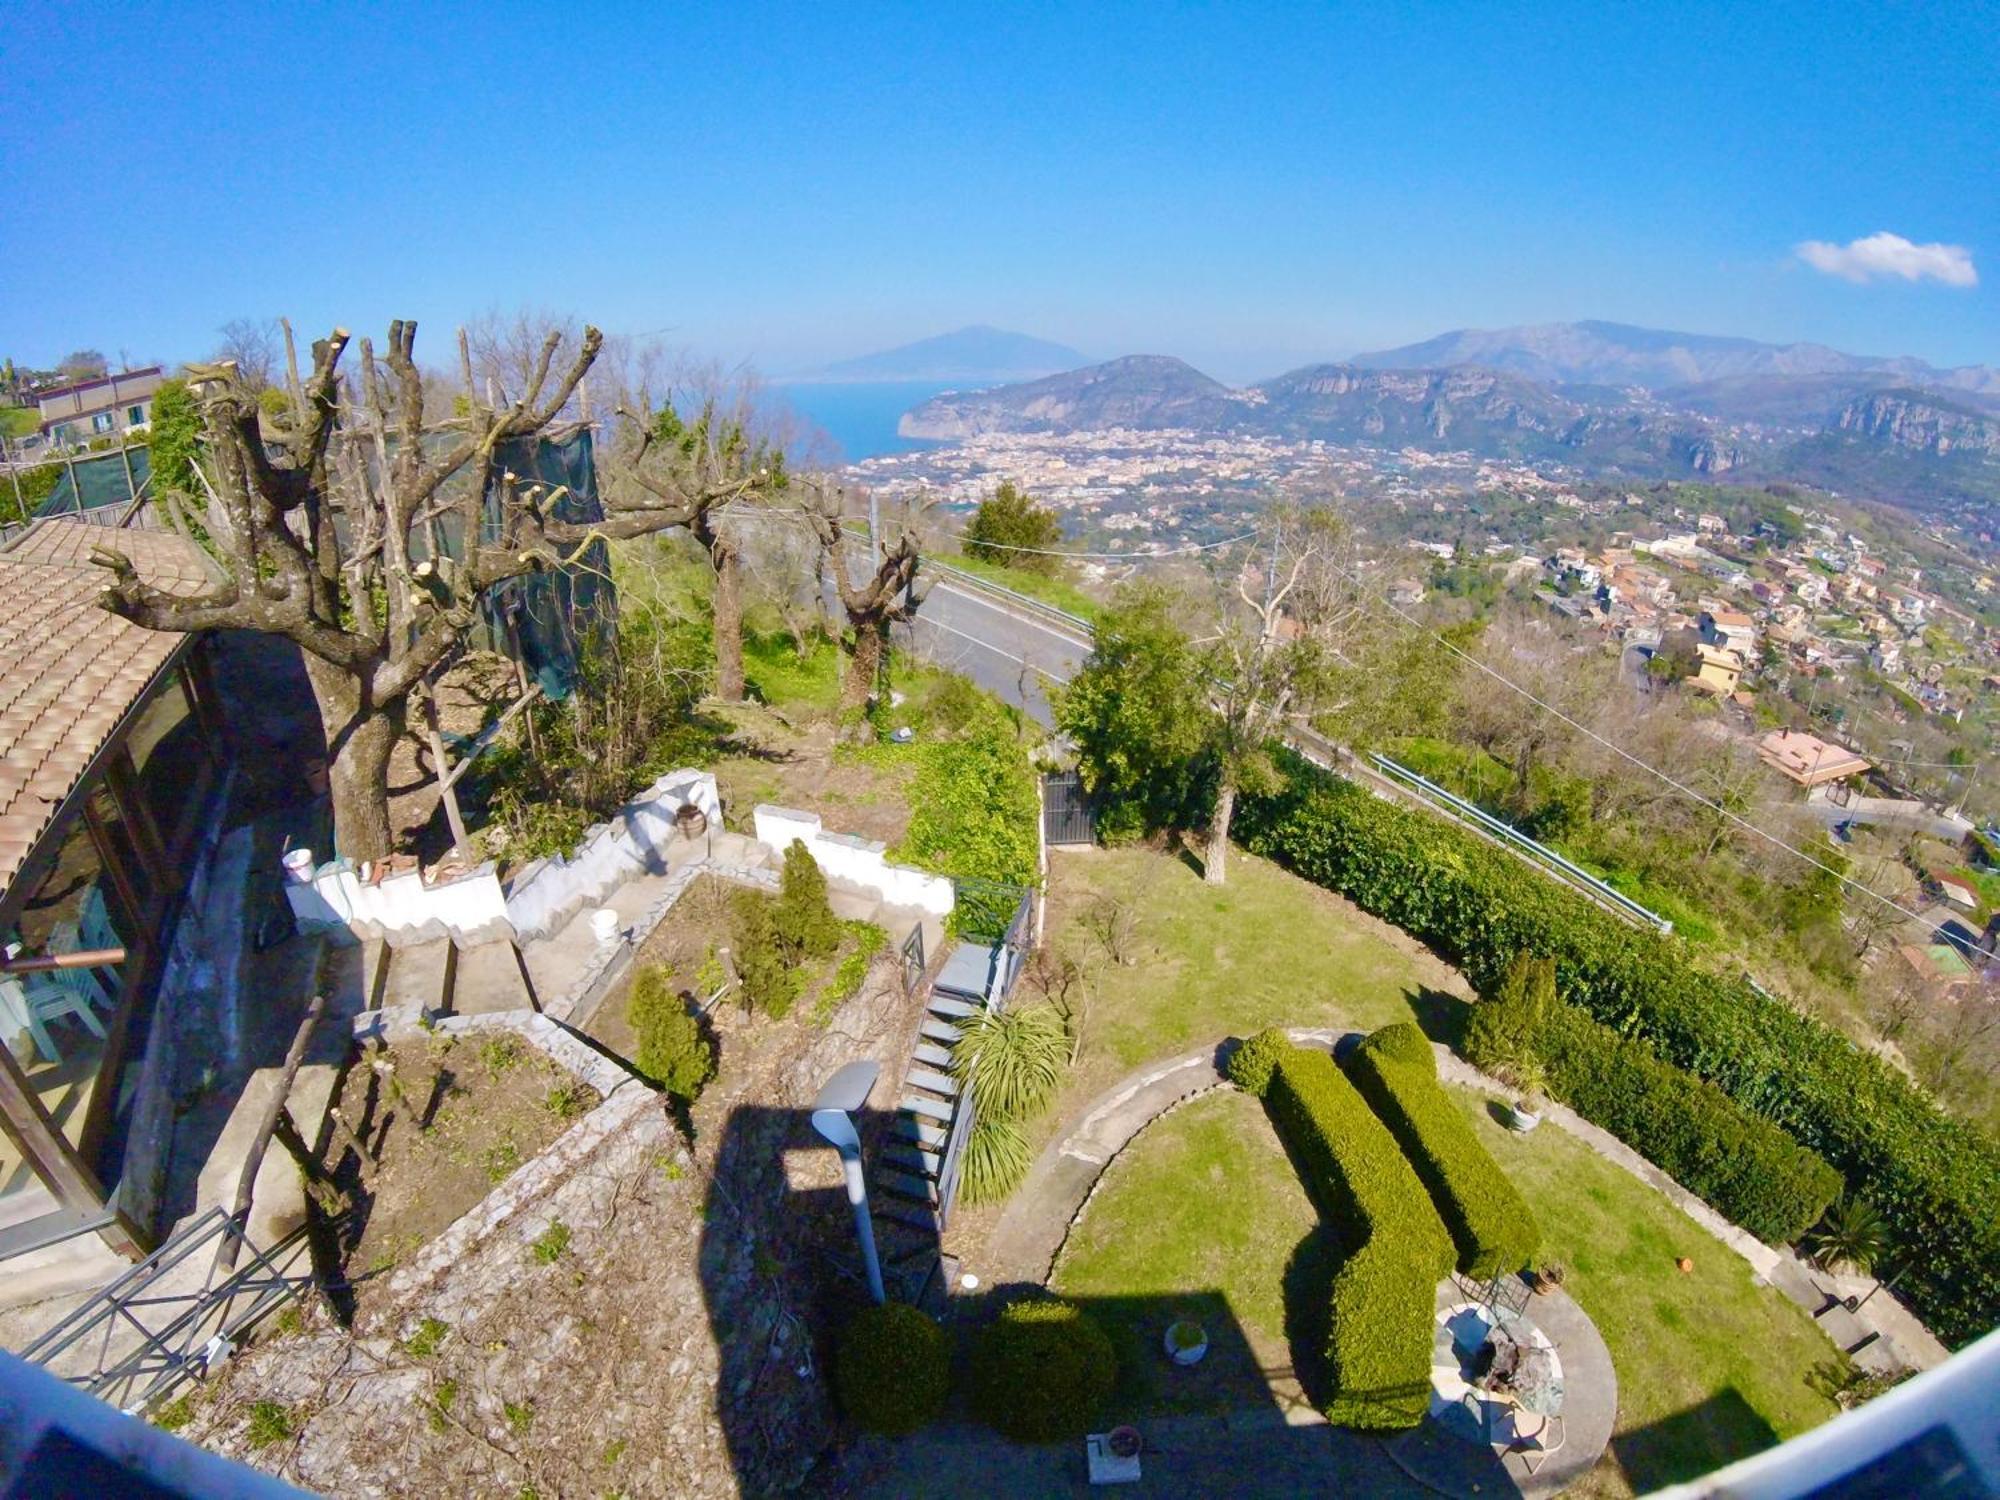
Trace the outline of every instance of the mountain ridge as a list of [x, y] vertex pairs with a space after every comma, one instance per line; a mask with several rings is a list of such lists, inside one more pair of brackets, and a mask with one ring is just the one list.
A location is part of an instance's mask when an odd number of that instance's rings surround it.
[[1978, 364], [1942, 370], [1912, 356], [1856, 356], [1816, 343], [1773, 344], [1738, 336], [1695, 334], [1593, 319], [1492, 329], [1456, 329], [1413, 344], [1355, 355], [1347, 363], [1372, 369], [1437, 368], [1473, 365], [1524, 375], [1546, 384], [1637, 386], [1656, 392], [1721, 380], [1760, 377], [1779, 379], [1833, 375], [1880, 376], [1885, 382], [1965, 390], [2000, 397], [2000, 369]]

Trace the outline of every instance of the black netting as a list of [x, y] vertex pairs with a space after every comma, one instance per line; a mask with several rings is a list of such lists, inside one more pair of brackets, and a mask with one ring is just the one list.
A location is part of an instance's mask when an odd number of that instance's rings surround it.
[[34, 513], [37, 517], [69, 514], [129, 503], [145, 485], [150, 473], [150, 454], [143, 444], [124, 450], [82, 455], [63, 465], [55, 487]]

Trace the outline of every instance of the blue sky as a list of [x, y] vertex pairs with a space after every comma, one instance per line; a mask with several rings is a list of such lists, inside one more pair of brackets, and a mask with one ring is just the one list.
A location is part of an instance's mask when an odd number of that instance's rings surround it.
[[[1458, 327], [1590, 317], [1965, 362], [2000, 362], [2000, 8], [1967, 0], [1935, 6], [1316, 5], [971, 7], [942, 5], [116, 7], [14, 0], [1, 27], [0, 353], [42, 364], [81, 344], [143, 358], [200, 356], [229, 317], [289, 314], [302, 330], [419, 317], [439, 358], [454, 322], [490, 309], [549, 308], [758, 366], [771, 375], [978, 321], [1040, 334], [1100, 355], [1171, 351], [1235, 380]], [[1966, 251], [1978, 284], [1846, 278], [1804, 264], [1799, 243], [1843, 244], [1881, 232]]]

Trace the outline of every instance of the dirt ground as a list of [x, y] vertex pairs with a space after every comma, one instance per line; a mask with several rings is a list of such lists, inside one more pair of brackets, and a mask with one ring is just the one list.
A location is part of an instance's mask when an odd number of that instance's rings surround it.
[[[425, 718], [413, 702], [408, 730], [392, 753], [389, 774], [391, 827], [399, 847], [415, 851], [427, 864], [440, 858], [450, 849], [450, 833], [440, 800]], [[504, 712], [519, 695], [514, 668], [504, 657], [489, 652], [468, 652], [438, 682], [437, 703], [440, 727], [444, 733], [447, 759], [455, 764], [462, 746], [454, 746], [453, 735], [469, 739]]]
[[367, 1302], [369, 1285], [475, 1205], [600, 1101], [598, 1094], [518, 1037], [503, 1034], [476, 1038], [439, 1037], [398, 1046], [356, 1061], [344, 1081], [339, 1108], [377, 1158], [371, 1162], [336, 1138], [336, 1180], [357, 1208], [341, 1238], [345, 1271], [359, 1304]]
[[831, 724], [798, 722], [757, 704], [718, 708], [733, 728], [722, 757], [714, 766], [729, 826], [747, 832], [756, 804], [767, 803], [820, 812], [827, 829], [894, 844], [908, 831], [909, 811], [903, 789], [912, 768], [886, 766], [840, 753]]

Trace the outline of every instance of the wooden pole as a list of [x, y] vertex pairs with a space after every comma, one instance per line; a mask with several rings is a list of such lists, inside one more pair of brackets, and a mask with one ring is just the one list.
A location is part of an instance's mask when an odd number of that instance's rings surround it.
[[247, 1215], [257, 1177], [310, 1040], [326, 1012], [327, 998], [323, 993], [314, 995], [293, 1039], [252, 1141], [229, 1213], [236, 1231], [225, 1235], [218, 1249], [215, 1268], [224, 1274], [234, 1270], [247, 1225]]
[[427, 683], [422, 693], [422, 705], [441, 798], [453, 839], [455, 852], [465, 861], [470, 862], [472, 852], [454, 784], [446, 758], [435, 701], [434, 687]]

